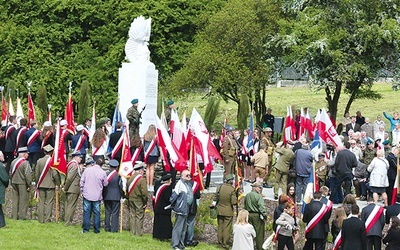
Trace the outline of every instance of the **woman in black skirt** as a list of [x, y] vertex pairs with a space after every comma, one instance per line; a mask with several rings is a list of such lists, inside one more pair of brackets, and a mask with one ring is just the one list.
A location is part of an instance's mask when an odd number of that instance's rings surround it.
[[172, 174], [168, 173], [164, 173], [161, 179], [155, 182], [155, 187], [153, 199], [154, 220], [153, 229], [153, 238], [161, 240], [169, 240], [172, 236], [172, 230], [173, 228], [171, 218], [171, 209], [165, 209], [166, 206], [170, 205], [169, 199], [172, 194], [172, 189], [171, 182]]
[[157, 162], [158, 162], [159, 156], [160, 155], [158, 145], [156, 138], [156, 128], [153, 124], [149, 126], [147, 131], [144, 135], [144, 161], [146, 164], [146, 179], [149, 191], [153, 191], [154, 170]]

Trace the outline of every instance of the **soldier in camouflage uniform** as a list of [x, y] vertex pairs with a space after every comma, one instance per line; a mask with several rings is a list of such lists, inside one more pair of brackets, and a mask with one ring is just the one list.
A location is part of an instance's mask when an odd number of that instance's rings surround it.
[[228, 133], [224, 138], [223, 144], [222, 155], [224, 162], [224, 170], [225, 168], [224, 174], [224, 178], [228, 174], [235, 174], [236, 161], [237, 161], [236, 153], [239, 148], [236, 141], [233, 136], [233, 134], [234, 128], [230, 126], [227, 126], [226, 131], [227, 129]]
[[126, 116], [129, 122], [129, 131], [130, 141], [131, 147], [137, 148], [141, 146], [141, 142], [139, 133], [140, 119], [141, 119], [140, 114], [138, 110], [138, 99], [134, 99], [131, 101], [132, 107], [129, 108], [127, 112], [127, 116]]
[[376, 152], [375, 148], [374, 147], [374, 142], [370, 141], [368, 141], [367, 144], [367, 146], [363, 153], [363, 163], [367, 165], [368, 167], [370, 163], [371, 163], [375, 156]]
[[169, 100], [167, 103], [167, 109], [164, 111], [165, 115], [166, 121], [169, 127], [169, 122], [170, 124], [172, 110], [174, 109], [174, 102], [173, 100]]

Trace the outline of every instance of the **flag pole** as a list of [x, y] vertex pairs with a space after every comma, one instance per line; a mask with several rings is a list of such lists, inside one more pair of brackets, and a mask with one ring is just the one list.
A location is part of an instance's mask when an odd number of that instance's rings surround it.
[[56, 200], [56, 209], [55, 222], [58, 223], [59, 215], [59, 189], [60, 188], [56, 187], [56, 195], [55, 193], [56, 197], [55, 196]]
[[[122, 233], [122, 224], [123, 218], [122, 220], [123, 216], [123, 203], [124, 205], [123, 199], [120, 199], [120, 215], [119, 219], [120, 223], [119, 224], [119, 232]], [[123, 176], [122, 178], [124, 178]]]

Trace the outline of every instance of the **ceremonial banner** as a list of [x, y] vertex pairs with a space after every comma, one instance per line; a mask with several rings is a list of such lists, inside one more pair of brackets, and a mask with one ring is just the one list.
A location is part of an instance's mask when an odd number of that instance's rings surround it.
[[324, 108], [320, 113], [319, 120], [317, 126], [319, 135], [322, 140], [328, 144], [332, 144], [336, 147], [340, 146], [344, 146], [340, 139], [338, 134], [329, 117]]
[[54, 163], [53, 168], [54, 168], [61, 173], [65, 175], [66, 175], [66, 167], [67, 165], [65, 151], [65, 146], [64, 142], [65, 136], [68, 131], [64, 130], [66, 131], [61, 130], [60, 123], [58, 119], [56, 129], [55, 133], [56, 133], [54, 153]]
[[69, 93], [67, 104], [66, 103], [65, 118], [64, 118], [68, 123], [67, 128], [70, 132], [71, 134], [75, 134], [74, 119], [73, 106], [71, 90]]
[[27, 103], [28, 107], [28, 122], [27, 126], [30, 127], [30, 123], [32, 120], [36, 120], [35, 115], [35, 110], [34, 105], [30, 94], [30, 90], [28, 93], [28, 99]]

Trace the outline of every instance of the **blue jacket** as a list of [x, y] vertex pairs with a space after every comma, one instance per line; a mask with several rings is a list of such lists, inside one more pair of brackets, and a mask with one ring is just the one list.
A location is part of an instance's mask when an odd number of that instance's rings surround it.
[[[30, 153], [36, 153], [41, 152], [41, 137], [40, 135], [36, 137], [36, 139], [31, 143], [32, 144], [27, 146], [29, 154]], [[35, 128], [31, 127], [24, 133], [24, 138], [23, 140], [27, 143], [30, 137], [36, 130]]]
[[192, 196], [193, 199], [193, 193], [189, 186], [190, 185], [185, 184], [183, 180], [182, 179], [177, 182], [177, 183], [174, 190], [173, 191], [170, 200], [169, 200], [171, 204], [173, 211], [177, 214], [184, 215], [188, 215], [189, 209], [188, 198], [188, 194]]
[[[77, 146], [78, 141], [82, 134], [82, 132], [78, 132], [78, 133], [72, 136], [71, 147], [73, 150], [74, 151]], [[88, 138], [86, 135], [86, 137], [81, 148], [80, 148], [79, 152], [83, 154], [86, 154], [88, 146]]]

